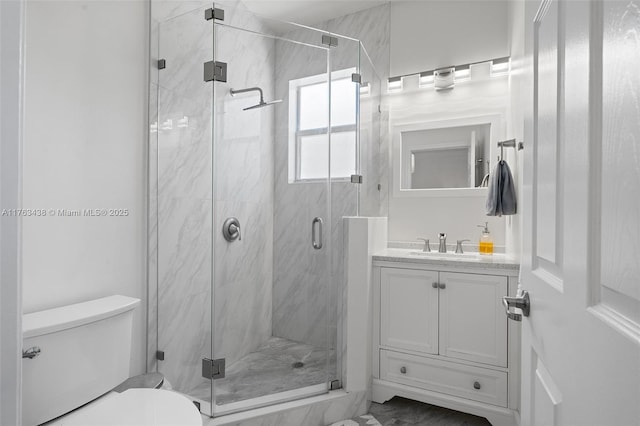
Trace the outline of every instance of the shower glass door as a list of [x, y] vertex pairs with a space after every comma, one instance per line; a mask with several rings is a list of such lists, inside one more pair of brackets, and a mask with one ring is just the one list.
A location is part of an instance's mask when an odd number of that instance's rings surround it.
[[[214, 266], [212, 324], [213, 333], [212, 352], [218, 366], [224, 364], [224, 376], [212, 379], [212, 413], [216, 416], [327, 392], [331, 378], [336, 376], [335, 340], [329, 333], [330, 319], [336, 315], [335, 306], [329, 306], [331, 279], [330, 150], [330, 106], [329, 49], [320, 44], [320, 34], [292, 26], [289, 31], [281, 25], [276, 36], [265, 34], [273, 30], [262, 19], [227, 8], [224, 21], [214, 21], [214, 59], [226, 65], [226, 81], [212, 81], [214, 96], [213, 126], [214, 190], [213, 225]], [[317, 37], [315, 44], [293, 41]]]
[[[157, 368], [174, 389], [187, 395], [198, 404], [204, 413], [210, 414], [211, 389], [209, 381], [202, 378], [202, 359], [211, 359], [211, 323], [213, 244], [212, 123], [213, 109], [211, 84], [203, 80], [203, 64], [211, 60], [213, 53], [213, 27], [205, 18], [204, 7], [161, 20], [155, 27], [158, 33], [152, 35], [154, 42], [152, 57], [154, 57], [151, 87], [151, 102], [157, 101], [157, 116], [151, 119], [150, 155], [149, 278], [150, 318], [154, 314], [153, 307], [157, 305], [157, 335], [153, 335], [154, 322], [150, 320], [150, 369]], [[157, 341], [156, 351], [151, 343], [154, 337]]]

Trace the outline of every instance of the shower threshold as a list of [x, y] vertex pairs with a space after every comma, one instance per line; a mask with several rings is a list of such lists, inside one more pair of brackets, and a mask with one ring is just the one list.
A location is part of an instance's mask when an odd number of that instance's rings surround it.
[[[329, 377], [336, 378], [336, 357], [334, 348], [329, 351], [329, 368], [327, 377], [327, 351], [323, 348], [278, 337], [271, 337], [253, 352], [226, 366], [225, 378], [214, 380], [215, 404], [224, 411], [242, 401], [246, 401], [247, 405], [261, 405], [279, 395], [289, 400], [308, 395], [312, 390], [315, 394], [325, 392]], [[211, 386], [210, 381], [205, 381], [189, 394], [203, 400], [208, 400]], [[272, 402], [278, 402], [283, 399], [279, 397]]]

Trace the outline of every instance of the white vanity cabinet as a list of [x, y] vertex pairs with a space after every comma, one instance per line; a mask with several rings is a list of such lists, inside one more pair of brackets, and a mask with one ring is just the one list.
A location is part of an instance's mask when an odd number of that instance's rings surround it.
[[[380, 342], [381, 346], [415, 351], [432, 354], [438, 354], [438, 310], [439, 298], [437, 285], [438, 277], [438, 272], [393, 268], [380, 268]], [[431, 287], [433, 283], [437, 284], [435, 288]]]
[[469, 262], [413, 263], [374, 258], [373, 333], [373, 402], [383, 402], [397, 395], [486, 417], [494, 425], [515, 425], [519, 383], [519, 325], [508, 320], [501, 302], [503, 296], [516, 294], [517, 264], [510, 268], [498, 267], [481, 267]]
[[439, 354], [447, 357], [477, 362], [500, 367], [507, 367], [507, 318], [501, 302], [502, 297], [508, 295], [508, 278], [503, 276], [483, 275], [462, 273], [440, 272], [439, 305]]

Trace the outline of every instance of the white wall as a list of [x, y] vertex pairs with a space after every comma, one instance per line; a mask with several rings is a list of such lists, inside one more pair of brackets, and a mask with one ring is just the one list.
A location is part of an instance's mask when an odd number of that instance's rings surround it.
[[[507, 128], [509, 101], [509, 81], [506, 76], [489, 78], [483, 73], [476, 81], [475, 66], [471, 81], [459, 84], [451, 91], [436, 91], [432, 88], [417, 89], [417, 80], [406, 80], [404, 92], [387, 95], [385, 101], [385, 108], [389, 110], [391, 130], [398, 125], [434, 122], [462, 118], [495, 115], [501, 117], [501, 123], [495, 131], [498, 140], [510, 138]], [[390, 190], [389, 203], [389, 240], [396, 242], [416, 241], [417, 237], [429, 238], [433, 244], [437, 243], [437, 234], [441, 232], [447, 233], [451, 251], [455, 248], [456, 239], [471, 239], [470, 245], [477, 245], [481, 232], [476, 226], [487, 221], [496, 246], [504, 246], [506, 242], [505, 233], [505, 218], [489, 217], [485, 214], [486, 196], [442, 197], [415, 197], [399, 196]], [[497, 147], [492, 146], [491, 169], [495, 168]], [[398, 174], [392, 167], [390, 175]], [[393, 185], [393, 179], [389, 180], [389, 188]], [[392, 145], [399, 141], [392, 141]]]
[[130, 209], [127, 217], [30, 217], [23, 220], [23, 304], [25, 313], [120, 293], [143, 299], [141, 307], [135, 312], [132, 375], [145, 371], [146, 308], [145, 255], [146, 227], [146, 141], [148, 57], [148, 4], [144, 1], [50, 1], [28, 1], [26, 12], [26, 69], [23, 208], [43, 209]]
[[[405, 90], [399, 94], [386, 95], [384, 103], [390, 118], [390, 126], [467, 117], [498, 114], [502, 116], [502, 139], [522, 138], [522, 111], [518, 108], [520, 96], [520, 84], [517, 76], [519, 52], [522, 48], [522, 20], [520, 2], [490, 1], [443, 1], [423, 2], [401, 1], [391, 3], [391, 55], [390, 76], [411, 74], [444, 66], [483, 61], [513, 55], [514, 59], [512, 76], [479, 80], [475, 82], [459, 84], [451, 91], [416, 90], [411, 88], [411, 82], [405, 82]], [[484, 216], [485, 197], [432, 197], [428, 198], [396, 197], [389, 191], [389, 241], [414, 241], [417, 236], [435, 239], [438, 232], [448, 232], [450, 244], [455, 244], [455, 239], [470, 238], [475, 245], [480, 234], [477, 224], [488, 221], [496, 246], [504, 246], [506, 253], [519, 254], [520, 216], [498, 218]], [[507, 148], [505, 155], [517, 183], [521, 181], [521, 155]], [[496, 155], [493, 151], [491, 169], [495, 164]]]
[[[22, 1], [1, 1], [0, 6], [0, 203], [0, 210], [20, 208], [20, 179], [21, 105], [22, 53], [21, 49], [24, 18]], [[21, 425], [21, 350], [22, 344], [21, 321], [22, 313], [21, 304], [19, 244], [19, 219], [15, 216], [0, 215], [0, 425]]]
[[439, 1], [395, 1], [391, 3], [391, 76], [405, 75], [447, 66], [483, 61], [509, 55], [508, 40], [507, 1], [461, 1], [441, 0]]
[[[525, 4], [524, 0], [509, 1], [509, 44], [512, 68], [509, 81], [510, 99], [508, 130], [510, 137], [515, 138], [519, 141], [524, 141], [524, 103], [526, 96], [524, 92], [527, 83], [523, 80], [525, 75], [524, 70], [525, 54], [524, 50], [525, 26]], [[519, 258], [522, 251], [521, 243], [522, 221], [522, 215], [519, 213], [507, 219], [506, 224], [506, 242], [507, 252]], [[523, 155], [525, 151], [516, 151], [507, 149], [508, 156], [507, 160], [512, 166], [518, 200], [522, 200], [523, 169], [524, 161]], [[522, 212], [523, 205], [520, 201], [517, 211]], [[526, 150], [533, 147], [525, 147]]]

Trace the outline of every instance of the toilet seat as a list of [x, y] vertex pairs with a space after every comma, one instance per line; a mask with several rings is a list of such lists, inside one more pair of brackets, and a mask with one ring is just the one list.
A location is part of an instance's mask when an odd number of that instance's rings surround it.
[[54, 422], [55, 425], [66, 426], [202, 426], [202, 418], [200, 412], [192, 402], [184, 396], [176, 392], [162, 389], [130, 389], [120, 393], [111, 393], [100, 398], [93, 403], [81, 408]]

